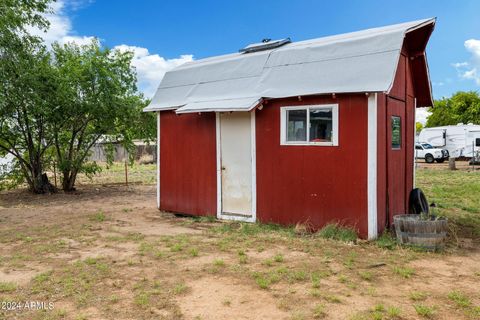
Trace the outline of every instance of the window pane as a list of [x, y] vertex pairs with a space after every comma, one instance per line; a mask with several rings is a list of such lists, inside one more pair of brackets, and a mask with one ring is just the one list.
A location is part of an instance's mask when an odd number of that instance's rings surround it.
[[401, 118], [397, 116], [392, 116], [391, 119], [391, 130], [392, 130], [391, 134], [392, 144], [392, 148], [397, 149], [401, 148]]
[[332, 120], [332, 109], [328, 108], [316, 109], [312, 108], [310, 111], [310, 124], [309, 141], [314, 142], [331, 142], [332, 140], [333, 121]]
[[287, 141], [306, 141], [306, 121], [307, 115], [306, 110], [287, 110]]

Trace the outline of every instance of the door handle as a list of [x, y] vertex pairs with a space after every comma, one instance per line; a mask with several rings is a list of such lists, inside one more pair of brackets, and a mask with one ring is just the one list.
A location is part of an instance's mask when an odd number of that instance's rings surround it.
[[223, 166], [222, 165], [221, 170], [225, 171], [223, 170], [225, 170], [227, 169]]

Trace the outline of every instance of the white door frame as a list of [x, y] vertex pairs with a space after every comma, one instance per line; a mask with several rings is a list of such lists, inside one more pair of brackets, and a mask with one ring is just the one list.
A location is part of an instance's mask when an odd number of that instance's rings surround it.
[[377, 186], [377, 147], [377, 135], [378, 135], [377, 131], [378, 113], [377, 114], [378, 104], [377, 100], [378, 98], [377, 93], [370, 93], [367, 99], [368, 115], [367, 142], [368, 140], [367, 149], [367, 178], [368, 182], [367, 187], [367, 198], [368, 232], [368, 240], [375, 240], [378, 236], [378, 228], [377, 223], [378, 219], [377, 194], [378, 193]]
[[255, 110], [250, 112], [251, 128], [251, 154], [252, 188], [251, 186], [252, 194], [252, 201], [251, 216], [247, 217], [232, 215], [222, 215], [222, 181], [221, 158], [221, 142], [220, 119], [220, 113], [216, 111], [216, 162], [217, 184], [217, 218], [222, 219], [239, 221], [250, 222], [255, 222], [256, 220], [256, 146], [256, 138], [255, 115]]

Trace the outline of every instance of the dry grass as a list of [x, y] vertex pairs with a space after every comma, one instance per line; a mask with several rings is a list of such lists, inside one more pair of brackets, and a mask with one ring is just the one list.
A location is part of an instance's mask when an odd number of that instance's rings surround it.
[[[414, 251], [396, 246], [387, 236], [377, 243], [336, 241], [306, 234], [298, 234], [295, 229], [263, 224], [221, 223], [209, 218], [180, 218], [155, 210], [155, 190], [153, 186], [135, 186], [107, 185], [116, 181], [122, 170], [117, 170], [117, 178], [113, 179], [104, 172], [99, 184], [81, 186], [76, 194], [60, 194], [49, 196], [33, 196], [17, 190], [0, 195], [0, 301], [42, 301], [55, 303], [55, 310], [45, 311], [24, 310], [19, 312], [0, 310], [0, 318], [35, 319], [186, 319], [243, 319], [417, 319], [424, 318], [455, 319], [475, 319], [479, 314], [480, 297], [475, 290], [479, 271], [480, 251], [452, 247], [440, 254]], [[426, 172], [417, 177], [425, 180]], [[436, 192], [434, 186], [426, 192]]]

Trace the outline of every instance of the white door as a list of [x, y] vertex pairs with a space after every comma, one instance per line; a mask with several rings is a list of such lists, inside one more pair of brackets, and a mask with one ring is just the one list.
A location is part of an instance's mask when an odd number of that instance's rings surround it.
[[254, 122], [254, 113], [248, 112], [234, 112], [230, 113], [221, 113], [218, 119], [220, 123], [220, 162], [221, 168], [220, 172], [221, 176], [221, 218], [250, 221], [254, 221], [253, 194], [252, 188], [254, 176], [254, 172], [252, 170], [254, 166], [252, 154], [252, 143], [254, 145], [252, 125]]

